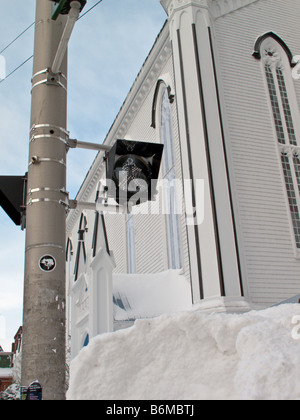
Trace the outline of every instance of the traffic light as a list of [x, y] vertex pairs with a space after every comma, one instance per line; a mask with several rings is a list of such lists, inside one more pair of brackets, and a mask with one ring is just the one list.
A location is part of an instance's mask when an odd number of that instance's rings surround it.
[[156, 193], [156, 188], [161, 162], [164, 145], [155, 143], [148, 143], [136, 141], [121, 140], [117, 140], [115, 144], [108, 154], [107, 165], [107, 179], [111, 182], [108, 182], [108, 197], [114, 198], [118, 204], [123, 205], [131, 201], [132, 205], [137, 205], [147, 201], [153, 201]]
[[24, 176], [0, 176], [0, 205], [17, 226], [22, 226], [23, 230], [25, 227], [25, 214], [26, 206], [27, 184], [27, 174]]
[[[54, 4], [53, 7], [53, 12], [52, 19], [55, 20], [57, 19], [60, 14], [65, 15], [69, 14], [69, 12], [71, 8], [71, 2], [75, 0], [51, 0]], [[81, 5], [80, 12], [82, 11], [85, 6], [87, 2], [87, 0], [77, 0]]]

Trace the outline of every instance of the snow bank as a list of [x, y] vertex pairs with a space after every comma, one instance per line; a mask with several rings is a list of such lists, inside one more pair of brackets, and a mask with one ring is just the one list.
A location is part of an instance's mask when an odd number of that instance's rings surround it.
[[0, 397], [0, 401], [2, 397], [2, 400], [20, 400], [20, 394], [21, 392], [20, 385], [16, 384], [12, 384], [14, 385], [9, 386], [2, 394]]
[[165, 315], [151, 320], [138, 320], [132, 328], [97, 337], [79, 355], [71, 364], [70, 388], [68, 394], [68, 400], [133, 400], [236, 399], [300, 399], [300, 305], [285, 305], [261, 311], [253, 311], [242, 315], [232, 314], [213, 314], [209, 315], [194, 311], [169, 316]]

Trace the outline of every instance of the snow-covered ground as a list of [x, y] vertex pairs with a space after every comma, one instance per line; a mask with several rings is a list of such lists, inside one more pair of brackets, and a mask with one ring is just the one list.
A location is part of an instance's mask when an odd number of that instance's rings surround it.
[[151, 320], [138, 320], [132, 328], [96, 337], [79, 355], [71, 364], [71, 374], [68, 400], [131, 400], [238, 399], [274, 399], [279, 400], [300, 399], [300, 305], [291, 304], [243, 314], [204, 314], [196, 310], [172, 315], [165, 315]]

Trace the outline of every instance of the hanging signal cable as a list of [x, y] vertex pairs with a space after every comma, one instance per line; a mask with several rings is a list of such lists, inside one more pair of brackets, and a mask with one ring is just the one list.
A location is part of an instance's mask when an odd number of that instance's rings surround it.
[[[33, 55], [28, 58], [21, 64], [18, 66], [12, 71], [3, 79], [1, 80], [0, 78], [0, 84], [4, 82], [18, 70], [22, 67], [33, 58]], [[34, 22], [30, 25], [21, 33], [11, 42], [0, 52], [0, 55], [6, 50], [23, 35], [33, 26], [35, 25], [35, 22]], [[78, 21], [84, 17], [90, 12], [104, 0], [100, 0], [94, 5], [78, 18]]]

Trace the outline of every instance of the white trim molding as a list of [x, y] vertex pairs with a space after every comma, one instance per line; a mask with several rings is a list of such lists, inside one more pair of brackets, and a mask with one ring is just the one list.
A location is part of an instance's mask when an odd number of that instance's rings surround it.
[[174, 12], [184, 8], [187, 6], [195, 6], [209, 10], [213, 17], [217, 18], [233, 12], [239, 9], [249, 5], [260, 0], [160, 0], [161, 4], [170, 18]]

